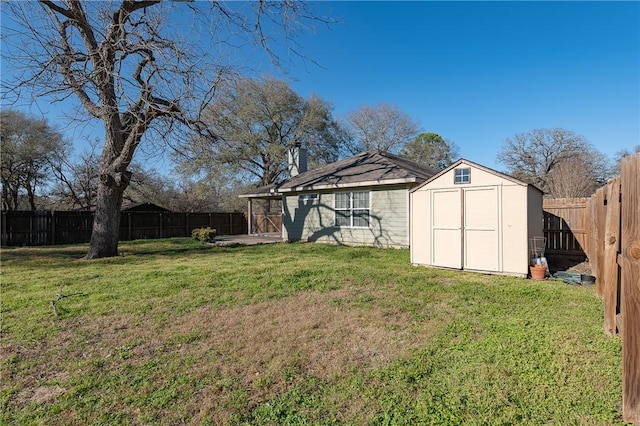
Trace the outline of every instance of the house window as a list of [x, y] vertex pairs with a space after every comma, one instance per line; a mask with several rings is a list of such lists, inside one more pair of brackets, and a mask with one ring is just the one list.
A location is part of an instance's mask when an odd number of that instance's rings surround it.
[[357, 192], [335, 193], [335, 225], [342, 227], [369, 227], [370, 209], [369, 192], [365, 191]]
[[470, 173], [471, 169], [469, 168], [462, 168], [460, 169], [455, 169], [454, 172], [455, 172], [454, 177], [454, 184], [459, 184], [470, 183]]

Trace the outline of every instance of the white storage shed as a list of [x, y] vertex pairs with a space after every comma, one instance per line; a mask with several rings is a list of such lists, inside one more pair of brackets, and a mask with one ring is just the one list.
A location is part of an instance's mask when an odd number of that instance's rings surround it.
[[532, 237], [543, 237], [543, 193], [538, 188], [496, 171], [461, 158], [455, 163], [410, 191], [410, 247], [412, 264], [468, 270], [490, 273], [526, 276], [529, 271], [530, 255], [529, 242]]

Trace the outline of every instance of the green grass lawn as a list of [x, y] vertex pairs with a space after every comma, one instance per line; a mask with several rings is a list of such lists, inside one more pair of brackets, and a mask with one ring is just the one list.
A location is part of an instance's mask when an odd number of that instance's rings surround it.
[[[218, 247], [203, 245], [188, 239], [122, 242], [120, 257], [94, 261], [80, 260], [87, 247], [3, 248], [1, 276], [1, 419], [3, 424], [91, 424], [400, 424], [471, 425], [502, 424], [621, 425], [621, 350], [619, 338], [603, 335], [603, 304], [594, 296], [594, 288], [410, 266], [408, 250], [343, 247], [317, 244], [278, 244], [258, 246]], [[56, 300], [57, 316], [50, 301]]]

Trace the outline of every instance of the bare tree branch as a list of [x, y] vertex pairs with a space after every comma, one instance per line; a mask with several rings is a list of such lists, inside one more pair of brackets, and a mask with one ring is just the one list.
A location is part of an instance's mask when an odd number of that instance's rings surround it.
[[[141, 144], [146, 141], [156, 146], [170, 137], [183, 137], [194, 133], [204, 135], [214, 142], [220, 139], [213, 128], [205, 124], [203, 113], [218, 94], [217, 87], [236, 76], [235, 53], [250, 44], [257, 46], [280, 67], [280, 47], [285, 46], [285, 55], [297, 54], [296, 37], [313, 22], [328, 23], [328, 19], [314, 17], [302, 1], [218, 2], [185, 4], [172, 2], [127, 0], [104, 2], [69, 0], [43, 0], [36, 4], [31, 2], [9, 2], [3, 6], [13, 23], [2, 37], [16, 71], [13, 81], [2, 84], [3, 99], [23, 100], [25, 92], [35, 96], [49, 95], [56, 101], [68, 99], [72, 93], [88, 115], [103, 122], [105, 134], [100, 160], [96, 215], [88, 258], [117, 255], [119, 208], [131, 175], [128, 169]], [[191, 27], [183, 21], [188, 17], [194, 19]]]
[[507, 166], [511, 174], [520, 179], [536, 186], [546, 193], [557, 194], [561, 192], [566, 197], [575, 197], [586, 196], [584, 190], [574, 186], [574, 191], [569, 191], [567, 185], [561, 185], [562, 179], [568, 179], [567, 171], [571, 169], [570, 164], [576, 165], [581, 164], [590, 170], [587, 176], [582, 174], [580, 179], [586, 179], [584, 187], [591, 188], [607, 181], [609, 173], [608, 162], [604, 156], [593, 148], [587, 140], [571, 131], [563, 129], [535, 129], [529, 132], [518, 134], [506, 140], [497, 157], [499, 161]]

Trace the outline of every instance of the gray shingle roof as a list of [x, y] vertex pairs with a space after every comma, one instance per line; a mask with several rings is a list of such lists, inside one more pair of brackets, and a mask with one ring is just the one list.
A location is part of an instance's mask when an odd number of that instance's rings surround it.
[[381, 185], [399, 183], [420, 183], [435, 175], [437, 171], [424, 167], [411, 160], [378, 150], [369, 151], [314, 169], [293, 177], [283, 182], [278, 188], [278, 192], [284, 192], [358, 186]]
[[409, 183], [421, 183], [435, 175], [437, 171], [423, 166], [411, 160], [378, 150], [372, 150], [299, 174], [277, 185], [272, 184], [251, 190], [239, 196], [245, 198], [261, 198], [283, 192], [290, 192], [322, 189]]

